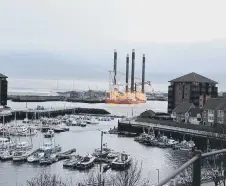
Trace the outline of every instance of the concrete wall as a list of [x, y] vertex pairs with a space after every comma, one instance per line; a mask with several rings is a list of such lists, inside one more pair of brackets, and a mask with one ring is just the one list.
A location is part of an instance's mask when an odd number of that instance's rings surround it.
[[191, 92], [191, 84], [185, 84], [184, 87], [184, 101], [189, 102], [190, 102]]
[[175, 86], [175, 91], [174, 100], [175, 98], [174, 103], [174, 108], [175, 108], [183, 102], [183, 85], [178, 83], [176, 83]]
[[[1, 84], [2, 86], [2, 80], [0, 78], [0, 103], [1, 103], [2, 99], [1, 101], [2, 96], [1, 93], [2, 93], [1, 86], [2, 88]], [[0, 104], [0, 105], [1, 105], [1, 104]]]

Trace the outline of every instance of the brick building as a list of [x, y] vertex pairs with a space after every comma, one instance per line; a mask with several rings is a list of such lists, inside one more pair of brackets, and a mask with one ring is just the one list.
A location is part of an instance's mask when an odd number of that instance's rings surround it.
[[188, 74], [172, 80], [170, 81], [170, 85], [168, 88], [168, 112], [172, 114], [172, 110], [182, 103], [185, 102], [193, 103], [195, 107], [203, 108], [203, 107], [207, 101], [211, 98], [216, 98], [218, 95], [218, 89], [216, 86], [217, 84], [218, 83], [210, 79], [196, 73], [193, 72]]

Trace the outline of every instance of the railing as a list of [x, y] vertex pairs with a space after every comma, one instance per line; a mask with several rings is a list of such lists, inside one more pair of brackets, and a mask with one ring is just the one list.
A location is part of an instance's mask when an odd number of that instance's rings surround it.
[[226, 139], [226, 134], [222, 134], [213, 132], [202, 131], [193, 129], [182, 128], [173, 126], [169, 126], [165, 125], [157, 124], [142, 122], [137, 122], [133, 120], [128, 121], [122, 120], [121, 122], [129, 124], [136, 126], [143, 126], [156, 128], [161, 129], [180, 132], [201, 136], [212, 138], [221, 139]]
[[219, 154], [221, 154], [226, 153], [226, 149], [222, 149], [222, 150], [215, 151], [202, 154], [201, 155], [201, 151], [194, 151], [195, 155], [192, 159], [189, 160], [185, 163], [179, 168], [173, 172], [167, 177], [158, 183], [156, 186], [162, 186], [166, 184], [171, 180], [173, 179], [183, 171], [190, 166], [193, 165], [192, 180], [192, 186], [200, 186], [201, 184], [201, 160], [207, 157], [212, 156]]

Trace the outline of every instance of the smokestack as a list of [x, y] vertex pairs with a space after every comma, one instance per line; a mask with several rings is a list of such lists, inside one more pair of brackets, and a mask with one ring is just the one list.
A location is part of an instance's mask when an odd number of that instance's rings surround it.
[[116, 85], [116, 81], [117, 69], [117, 52], [115, 48], [114, 53], [114, 85]]
[[143, 54], [142, 67], [142, 93], [144, 93], [144, 89], [145, 77], [145, 54]]
[[132, 63], [131, 76], [131, 92], [134, 92], [134, 77], [135, 63], [135, 51], [133, 48], [132, 53]]
[[128, 91], [129, 87], [128, 89], [129, 77], [129, 54], [127, 54], [126, 61], [126, 92], [128, 92]]

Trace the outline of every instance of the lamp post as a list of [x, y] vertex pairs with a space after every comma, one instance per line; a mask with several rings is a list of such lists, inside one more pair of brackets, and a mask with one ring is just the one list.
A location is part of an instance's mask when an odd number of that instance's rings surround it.
[[158, 173], [158, 184], [159, 182], [159, 169], [156, 169]]

